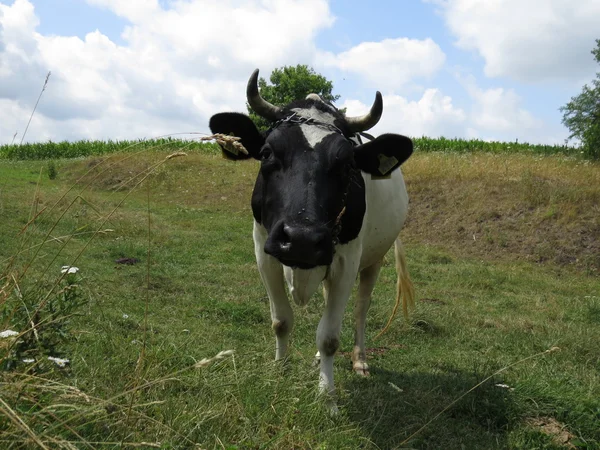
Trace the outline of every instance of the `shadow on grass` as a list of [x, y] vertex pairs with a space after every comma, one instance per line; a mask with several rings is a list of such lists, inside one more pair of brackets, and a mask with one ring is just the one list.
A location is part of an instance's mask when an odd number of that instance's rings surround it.
[[344, 400], [344, 407], [349, 417], [375, 445], [383, 449], [404, 448], [487, 449], [508, 447], [507, 432], [512, 403], [509, 389], [496, 386], [499, 381], [490, 380], [460, 400], [418, 434], [401, 445], [410, 436], [455, 400], [483, 379], [485, 375], [474, 372], [470, 373], [451, 369], [438, 374], [420, 373], [402, 373], [381, 369], [373, 368], [369, 378], [352, 377], [345, 382], [345, 389], [350, 393]]

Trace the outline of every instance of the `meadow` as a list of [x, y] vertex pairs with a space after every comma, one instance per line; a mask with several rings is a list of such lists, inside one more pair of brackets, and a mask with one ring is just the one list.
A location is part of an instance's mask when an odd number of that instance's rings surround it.
[[402, 234], [418, 303], [408, 322], [398, 316], [386, 334], [374, 341], [388, 319], [395, 300], [395, 273], [392, 254], [386, 258], [368, 318], [367, 343], [371, 377], [359, 378], [351, 372], [352, 309], [347, 310], [335, 370], [341, 414], [331, 418], [317, 392], [317, 370], [313, 365], [316, 326], [323, 306], [319, 292], [305, 308], [295, 307], [296, 321], [288, 363], [275, 363], [268, 302], [254, 263], [249, 200], [258, 164], [253, 161], [232, 163], [221, 158], [214, 145], [168, 140], [140, 143], [87, 143], [64, 144], [60, 152], [44, 146], [0, 147], [0, 330], [14, 330], [18, 335], [0, 338], [0, 445], [4, 448], [30, 448], [387, 449], [600, 448], [600, 165], [576, 157], [577, 149], [542, 150], [474, 147], [463, 151], [460, 141], [440, 140], [439, 149], [416, 141], [416, 152], [403, 167], [411, 200], [410, 218]]

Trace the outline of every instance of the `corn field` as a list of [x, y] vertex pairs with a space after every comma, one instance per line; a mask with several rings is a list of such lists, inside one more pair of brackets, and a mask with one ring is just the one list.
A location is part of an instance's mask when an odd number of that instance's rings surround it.
[[60, 142], [30, 143], [19, 145], [0, 145], [0, 159], [25, 160], [35, 160], [69, 158], [96, 156], [124, 152], [136, 152], [146, 150], [159, 150], [166, 148], [170, 151], [185, 151], [200, 150], [206, 153], [216, 153], [220, 151], [216, 144], [186, 140], [168, 138], [164, 139], [128, 141], [111, 141], [87, 140], [71, 142], [64, 141]]
[[[0, 145], [0, 159], [28, 160], [53, 159], [83, 157], [108, 154], [120, 152], [132, 152], [151, 149], [159, 150], [168, 145], [169, 151], [178, 150], [199, 150], [209, 153], [219, 153], [218, 145], [214, 144], [180, 139], [169, 138], [156, 140], [120, 141], [93, 141], [28, 143], [21, 145]], [[519, 153], [541, 155], [551, 155], [558, 154], [570, 156], [581, 156], [580, 150], [576, 147], [565, 145], [544, 145], [515, 142], [505, 142], [457, 139], [420, 137], [413, 139], [416, 152], [443, 152], [466, 153], [482, 152], [489, 153]]]

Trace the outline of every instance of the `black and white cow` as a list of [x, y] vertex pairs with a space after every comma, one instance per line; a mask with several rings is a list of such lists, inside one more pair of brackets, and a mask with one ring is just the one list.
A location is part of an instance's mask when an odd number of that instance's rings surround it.
[[260, 96], [257, 85], [258, 69], [248, 81], [247, 98], [249, 105], [256, 113], [272, 122], [272, 127], [264, 134], [260, 133], [247, 115], [236, 113], [218, 113], [209, 120], [212, 133], [230, 134], [239, 137], [248, 154], [232, 154], [224, 148], [224, 154], [231, 159], [255, 158], [261, 162], [251, 201], [254, 220], [253, 237], [258, 268], [269, 298], [273, 329], [276, 336], [276, 359], [285, 358], [294, 319], [285, 286], [286, 282], [295, 304], [305, 305], [322, 281], [326, 304], [324, 313], [317, 329], [317, 356], [320, 360], [320, 391], [333, 394], [333, 359], [338, 347], [343, 314], [357, 276], [359, 280], [358, 293], [355, 306], [355, 343], [352, 356], [354, 370], [361, 375], [368, 375], [364, 340], [366, 317], [375, 283], [385, 254], [395, 244], [396, 267], [398, 272], [398, 296], [396, 306], [402, 294], [404, 311], [413, 304], [413, 292], [398, 234], [405, 222], [408, 206], [408, 198], [400, 166], [413, 153], [412, 141], [407, 137], [395, 134], [384, 134], [362, 145], [355, 135], [372, 127], [379, 121], [383, 108], [382, 98], [379, 92], [369, 113], [361, 117], [346, 117], [315, 94], [282, 108], [270, 104]]

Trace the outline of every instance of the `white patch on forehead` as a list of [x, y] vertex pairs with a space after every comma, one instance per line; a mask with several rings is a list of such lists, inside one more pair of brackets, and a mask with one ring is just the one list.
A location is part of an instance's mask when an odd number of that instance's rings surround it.
[[311, 125], [302, 124], [300, 127], [303, 133], [303, 134], [311, 148], [315, 149], [314, 148], [327, 136], [334, 133], [332, 131], [322, 127]]
[[[303, 133], [310, 146], [313, 148], [327, 136], [335, 132], [326, 128], [313, 125], [302, 124], [300, 126]], [[335, 118], [330, 114], [313, 107], [309, 109], [296, 108], [292, 110], [302, 117], [313, 119], [317, 121], [329, 124], [333, 124]]]

